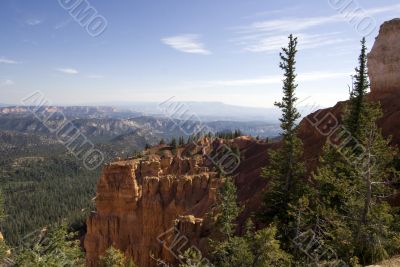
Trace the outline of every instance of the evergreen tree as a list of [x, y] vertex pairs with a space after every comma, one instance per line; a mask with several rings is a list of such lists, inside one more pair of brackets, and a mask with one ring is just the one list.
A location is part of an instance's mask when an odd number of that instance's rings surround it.
[[297, 204], [291, 207], [291, 214], [299, 221], [298, 236], [310, 229], [319, 241], [332, 249], [340, 260], [354, 266], [358, 266], [358, 262], [369, 264], [382, 260], [395, 253], [395, 247], [399, 247], [399, 230], [398, 216], [395, 211], [385, 200], [393, 193], [393, 189], [389, 186], [396, 175], [394, 165], [394, 156], [396, 152], [389, 147], [389, 140], [384, 139], [376, 123], [377, 119], [382, 115], [378, 104], [368, 102], [365, 96], [369, 86], [367, 75], [365, 37], [362, 41], [362, 47], [353, 90], [351, 93], [347, 111], [344, 120], [345, 127], [352, 135], [353, 140], [344, 147], [331, 144], [325, 146], [318, 169], [312, 177], [318, 187], [308, 192]]
[[236, 202], [236, 188], [231, 178], [226, 178], [218, 196], [218, 207], [217, 224], [220, 235], [216, 240], [211, 240], [212, 254], [213, 264], [217, 267], [229, 267], [233, 266], [244, 267], [252, 266], [257, 267], [267, 267], [272, 266], [281, 267], [290, 265], [290, 256], [280, 249], [280, 244], [275, 238], [276, 232], [276, 228], [272, 227], [268, 227], [259, 231], [255, 231], [250, 220], [245, 236], [235, 236], [236, 220], [240, 210]]
[[180, 267], [210, 267], [209, 262], [202, 257], [201, 253], [196, 250], [192, 249], [189, 249], [185, 251], [184, 254], [179, 257], [182, 261], [183, 263], [178, 266]]
[[400, 229], [398, 219], [393, 209], [385, 200], [394, 193], [390, 186], [393, 178], [397, 176], [395, 172], [393, 164], [395, 151], [389, 146], [390, 141], [385, 139], [381, 134], [381, 130], [377, 127], [376, 122], [382, 115], [378, 104], [367, 103], [365, 113], [360, 120], [363, 127], [360, 128], [359, 133], [360, 143], [364, 149], [362, 153], [359, 157], [360, 161], [355, 167], [357, 171], [357, 185], [359, 185], [358, 192], [360, 192], [358, 201], [354, 201], [358, 216], [357, 224], [353, 226], [354, 228], [356, 244], [356, 252], [362, 263], [373, 263], [385, 259], [399, 247], [400, 243], [400, 233], [394, 231], [393, 227]]
[[224, 183], [222, 186], [218, 195], [218, 210], [219, 212], [217, 218], [217, 224], [220, 231], [224, 238], [229, 238], [233, 236], [235, 232], [236, 228], [236, 219], [240, 213], [240, 209], [236, 202], [237, 197], [236, 194], [236, 187], [231, 177], [226, 177]]
[[[360, 119], [359, 142], [358, 146], [364, 148], [357, 152], [351, 147], [343, 147], [340, 152], [333, 146], [326, 146], [318, 169], [313, 178], [317, 185], [316, 192], [309, 194], [305, 211], [302, 215], [302, 232], [308, 229], [314, 230], [314, 234], [319, 232], [319, 240], [334, 250], [339, 259], [349, 264], [358, 260], [363, 264], [372, 264], [387, 258], [397, 253], [400, 246], [399, 221], [399, 216], [395, 209], [386, 202], [387, 198], [394, 193], [394, 189], [390, 186], [397, 175], [394, 166], [394, 156], [397, 152], [390, 148], [389, 141], [384, 138], [376, 124], [377, 119], [381, 116], [379, 105], [365, 102], [363, 114]], [[302, 209], [298, 206], [293, 208], [293, 214]]]
[[179, 138], [179, 143], [178, 141], [179, 145], [179, 146], [183, 146], [185, 144], [184, 137], [182, 136], [180, 137]]
[[277, 228], [274, 226], [270, 226], [255, 232], [250, 230], [247, 234], [247, 242], [250, 247], [251, 253], [253, 256], [253, 260], [250, 266], [259, 267], [268, 267], [272, 266], [279, 267], [290, 266], [291, 260], [292, 262], [292, 257], [280, 248], [280, 242], [275, 239], [277, 234]]
[[172, 138], [172, 139], [169, 145], [174, 149], [178, 148], [177, 147], [177, 142], [175, 138]]
[[106, 267], [134, 267], [135, 265], [132, 260], [133, 259], [127, 259], [123, 253], [119, 250], [111, 246], [111, 247], [107, 249], [104, 256], [100, 257], [100, 261], [103, 266]]
[[295, 106], [297, 99], [295, 95], [295, 90], [298, 86], [295, 82], [296, 75], [295, 70], [297, 47], [297, 39], [290, 34], [288, 47], [281, 49], [284, 51], [280, 54], [281, 60], [280, 67], [284, 72], [283, 91], [284, 95], [281, 102], [274, 104], [282, 110], [281, 124], [282, 134], [282, 144], [280, 148], [269, 153], [269, 165], [262, 170], [262, 177], [269, 179], [268, 188], [264, 201], [264, 209], [261, 215], [264, 220], [271, 222], [274, 217], [278, 220], [281, 233], [281, 235], [286, 242], [291, 234], [289, 232], [293, 230], [288, 228], [289, 224], [288, 208], [290, 203], [296, 203], [308, 186], [304, 180], [305, 172], [305, 167], [302, 159], [303, 149], [301, 140], [296, 136], [296, 121], [301, 117]]
[[[303, 237], [308, 234], [312, 234], [314, 239], [323, 244], [325, 249], [322, 249], [318, 252], [322, 254], [330, 247], [334, 253], [338, 258], [347, 262], [354, 254], [355, 249], [352, 228], [348, 222], [354, 220], [353, 211], [354, 193], [357, 187], [355, 183], [357, 174], [355, 170], [343, 156], [333, 146], [327, 145], [323, 149], [323, 154], [320, 159], [319, 167], [312, 177], [317, 187], [310, 190], [296, 203], [290, 207], [290, 213], [294, 219], [291, 221], [297, 221], [296, 236], [292, 239], [297, 240], [308, 239]], [[306, 264], [310, 264], [308, 256], [301, 251], [302, 247], [297, 246], [294, 253], [297, 261]], [[316, 255], [317, 259], [326, 261], [337, 259], [323, 258], [324, 255]], [[344, 149], [350, 151], [349, 147]]]
[[[0, 266], [9, 254], [9, 249], [1, 233], [0, 234]], [[5, 217], [4, 212], [4, 202], [2, 193], [0, 190], [0, 220], [1, 222], [4, 218]]]
[[84, 266], [84, 258], [80, 246], [80, 241], [76, 239], [76, 233], [68, 233], [66, 224], [64, 224], [53, 230], [52, 229], [48, 235], [46, 232], [48, 230], [43, 230], [38, 240], [34, 240], [32, 247], [24, 248], [17, 256], [16, 262], [17, 266], [26, 267], [62, 266]]
[[165, 144], [165, 140], [162, 138], [159, 143], [159, 145], [164, 145]]
[[347, 111], [348, 113], [345, 120], [345, 125], [347, 129], [352, 135], [354, 138], [358, 139], [361, 120], [361, 116], [362, 116], [365, 109], [365, 97], [367, 93], [369, 86], [367, 66], [367, 53], [366, 40], [364, 37], [361, 42], [361, 52], [359, 58], [359, 66], [355, 69], [356, 73], [354, 77], [354, 82], [353, 87], [350, 93], [350, 98]]
[[242, 133], [240, 129], [236, 129], [234, 132], [234, 138], [242, 136]]

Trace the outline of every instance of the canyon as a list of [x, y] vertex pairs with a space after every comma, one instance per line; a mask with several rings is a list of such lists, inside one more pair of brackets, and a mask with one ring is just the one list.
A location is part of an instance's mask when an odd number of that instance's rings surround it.
[[[175, 150], [165, 145], [156, 146], [146, 152], [143, 158], [123, 160], [118, 159], [104, 167], [101, 177], [97, 184], [96, 209], [87, 220], [87, 232], [84, 243], [87, 265], [91, 267], [99, 266], [99, 258], [109, 246], [113, 246], [123, 251], [125, 255], [133, 258], [139, 267], [154, 267], [160, 265], [159, 258], [175, 267], [180, 261], [177, 256], [185, 248], [192, 246], [199, 248], [206, 256], [208, 238], [213, 231], [211, 216], [221, 178], [209, 156], [221, 146], [225, 145], [240, 151], [240, 164], [232, 174], [237, 187], [238, 201], [244, 208], [239, 220], [239, 227], [250, 216], [259, 210], [263, 194], [268, 187], [268, 181], [260, 177], [260, 171], [268, 163], [267, 152], [279, 146], [279, 142], [266, 142], [250, 137], [240, 137], [230, 140], [212, 139], [205, 137], [196, 142], [179, 148]], [[400, 20], [396, 19], [385, 23], [381, 27], [379, 35], [369, 55], [369, 68], [371, 84], [371, 92], [368, 97], [373, 101], [380, 102], [384, 115], [378, 122], [384, 135], [392, 138], [392, 145], [400, 144], [398, 132], [400, 125], [400, 51]], [[340, 122], [345, 102], [340, 102], [333, 107], [316, 111], [300, 121], [298, 133], [304, 144], [304, 158], [310, 172], [316, 168], [322, 148], [329, 137], [331, 129]], [[399, 199], [393, 199], [394, 203], [400, 204]]]

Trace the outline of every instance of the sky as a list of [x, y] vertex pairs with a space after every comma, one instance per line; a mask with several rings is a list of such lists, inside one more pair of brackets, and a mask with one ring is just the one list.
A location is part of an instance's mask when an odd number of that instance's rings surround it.
[[[301, 102], [316, 103], [322, 106], [329, 106], [348, 97], [348, 89], [360, 49], [360, 40], [365, 35], [370, 49], [383, 21], [400, 16], [400, 3], [396, 0], [310, 0], [306, 1], [284, 0], [279, 1], [253, 0], [122, 0], [116, 1], [98, 0], [0, 0], [0, 103], [20, 104], [22, 100], [36, 91], [41, 91], [52, 104], [73, 105], [138, 102], [161, 102], [173, 97], [180, 101], [216, 101], [234, 105], [257, 107], [272, 107], [274, 102], [281, 99], [282, 72], [279, 68], [279, 49], [287, 43], [287, 36], [292, 32], [299, 40], [297, 61], [298, 85], [297, 95]], [[86, 7], [89, 11], [87, 15], [83, 12]]]

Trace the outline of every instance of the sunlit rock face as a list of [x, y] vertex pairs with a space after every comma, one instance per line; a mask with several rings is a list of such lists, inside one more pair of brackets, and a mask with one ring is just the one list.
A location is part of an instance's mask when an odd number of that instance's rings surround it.
[[368, 66], [371, 85], [371, 91], [373, 95], [385, 94], [400, 90], [400, 19], [395, 19], [385, 22], [381, 27], [378, 36], [368, 57]]
[[125, 255], [134, 259], [138, 266], [145, 267], [160, 266], [156, 259], [162, 259], [172, 263], [176, 262], [176, 255], [162, 244], [162, 241], [172, 241], [179, 232], [179, 237], [190, 238], [191, 243], [186, 246], [194, 245], [201, 248], [207, 241], [204, 225], [204, 218], [211, 205], [215, 203], [218, 174], [205, 167], [201, 156], [188, 157], [151, 155], [153, 156], [141, 159], [117, 161], [105, 167], [97, 185], [96, 210], [87, 220], [87, 234], [85, 238], [85, 245], [87, 260], [87, 266], [99, 266], [99, 257], [104, 254], [106, 249], [113, 246], [123, 251]]

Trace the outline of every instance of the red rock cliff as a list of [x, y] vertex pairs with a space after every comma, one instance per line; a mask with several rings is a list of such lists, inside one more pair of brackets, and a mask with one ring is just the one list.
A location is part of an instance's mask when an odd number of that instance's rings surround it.
[[84, 244], [87, 254], [87, 266], [98, 266], [98, 259], [111, 244], [121, 250], [128, 256], [132, 257], [140, 267], [157, 266], [157, 262], [150, 257], [174, 260], [173, 255], [163, 247], [157, 237], [177, 226], [177, 230], [196, 239], [197, 245], [201, 245], [203, 217], [215, 200], [216, 193], [217, 173], [209, 171], [207, 167], [203, 167], [203, 161], [201, 155], [190, 158], [151, 155], [144, 159], [127, 160], [115, 162], [105, 167], [97, 186], [96, 210], [87, 221], [87, 233]]

